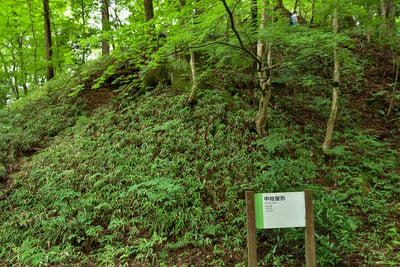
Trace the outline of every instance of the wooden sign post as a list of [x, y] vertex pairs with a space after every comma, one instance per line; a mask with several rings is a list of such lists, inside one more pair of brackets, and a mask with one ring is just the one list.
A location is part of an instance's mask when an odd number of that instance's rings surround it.
[[254, 193], [249, 191], [246, 191], [247, 215], [247, 232], [248, 254], [248, 266], [251, 267], [256, 267], [257, 265], [257, 258], [256, 237], [256, 233], [255, 214]]
[[309, 267], [315, 267], [316, 265], [315, 239], [314, 224], [313, 208], [312, 195], [312, 190], [308, 189], [304, 189], [305, 199], [306, 224], [305, 231], [305, 242], [306, 266]]
[[292, 228], [293, 227], [305, 227], [305, 258], [307, 267], [315, 267], [316, 263], [313, 210], [312, 197], [312, 191], [307, 189], [302, 192], [270, 193], [255, 194], [252, 192], [246, 192], [247, 220], [248, 263], [249, 267], [257, 266], [256, 230], [257, 229]]

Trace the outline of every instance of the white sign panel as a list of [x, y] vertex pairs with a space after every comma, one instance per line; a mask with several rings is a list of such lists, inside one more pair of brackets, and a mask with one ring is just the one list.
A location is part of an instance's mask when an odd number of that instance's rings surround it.
[[255, 210], [256, 228], [261, 229], [285, 228], [298, 227], [306, 227], [305, 218], [305, 197], [304, 192], [286, 192], [284, 193], [267, 193], [255, 194]]

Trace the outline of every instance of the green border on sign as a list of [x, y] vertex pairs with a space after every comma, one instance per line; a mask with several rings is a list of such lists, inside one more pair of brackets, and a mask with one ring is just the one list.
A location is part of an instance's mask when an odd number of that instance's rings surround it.
[[254, 194], [255, 212], [255, 220], [256, 228], [259, 229], [264, 229], [264, 220], [263, 201], [263, 194], [261, 193], [257, 194]]

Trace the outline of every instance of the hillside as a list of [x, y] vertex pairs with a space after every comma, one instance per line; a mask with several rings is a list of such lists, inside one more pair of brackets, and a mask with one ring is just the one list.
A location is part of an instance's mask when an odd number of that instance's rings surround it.
[[[78, 75], [58, 77], [29, 97], [19, 100], [0, 111], [0, 261], [7, 266], [67, 265], [98, 266], [126, 265], [137, 266], [246, 266], [247, 260], [244, 191], [267, 192], [301, 191], [306, 188], [313, 189], [317, 258], [318, 266], [397, 266], [400, 261], [400, 176], [398, 147], [400, 143], [398, 103], [389, 116], [385, 116], [388, 106], [394, 72], [389, 55], [382, 47], [355, 39], [354, 51], [364, 68], [363, 75], [357, 83], [349, 76], [340, 93], [339, 113], [332, 148], [325, 154], [320, 150], [329, 113], [330, 93], [325, 91], [309, 91], [310, 87], [283, 83], [277, 79], [274, 84], [274, 94], [270, 108], [272, 117], [267, 136], [259, 138], [251, 124], [257, 110], [256, 97], [242, 84], [228, 79], [228, 70], [210, 74], [199, 91], [196, 105], [187, 105], [188, 87], [160, 83], [154, 88], [142, 90], [133, 83], [126, 83], [124, 79], [138, 73], [138, 68], [129, 63], [109, 59], [99, 60], [86, 66]], [[258, 258], [260, 266], [301, 266], [304, 262], [304, 229], [258, 230]], [[321, 67], [314, 72], [325, 74], [330, 67]], [[109, 75], [110, 65], [115, 66], [113, 74]]]

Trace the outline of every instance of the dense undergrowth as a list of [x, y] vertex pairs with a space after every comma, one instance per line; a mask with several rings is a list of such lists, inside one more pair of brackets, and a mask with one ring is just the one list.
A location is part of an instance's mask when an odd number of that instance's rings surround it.
[[[238, 96], [212, 88], [200, 91], [196, 105], [192, 107], [186, 105], [187, 91], [161, 86], [134, 99], [124, 98], [104, 104], [89, 113], [78, 93], [68, 97], [64, 77], [48, 86], [48, 93], [14, 103], [11, 107], [1, 110], [0, 127], [0, 168], [2, 180], [0, 196], [0, 261], [7, 265], [109, 265], [120, 264], [168, 266], [179, 265], [245, 266], [247, 261], [244, 193], [248, 190], [259, 192], [301, 191], [306, 188], [313, 189], [316, 238], [317, 261], [320, 266], [397, 265], [400, 261], [399, 255], [400, 245], [399, 221], [400, 211], [400, 173], [398, 163], [399, 153], [388, 139], [381, 139], [348, 120], [339, 125], [333, 148], [324, 156], [320, 149], [324, 129], [315, 124], [297, 125], [291, 118], [291, 111], [275, 110], [268, 136], [260, 139], [251, 129], [249, 121], [255, 114], [255, 108]], [[304, 234], [302, 229], [281, 229], [258, 232], [259, 265], [268, 266], [297, 266], [304, 263]], [[348, 108], [342, 111], [344, 115], [353, 112]]]

